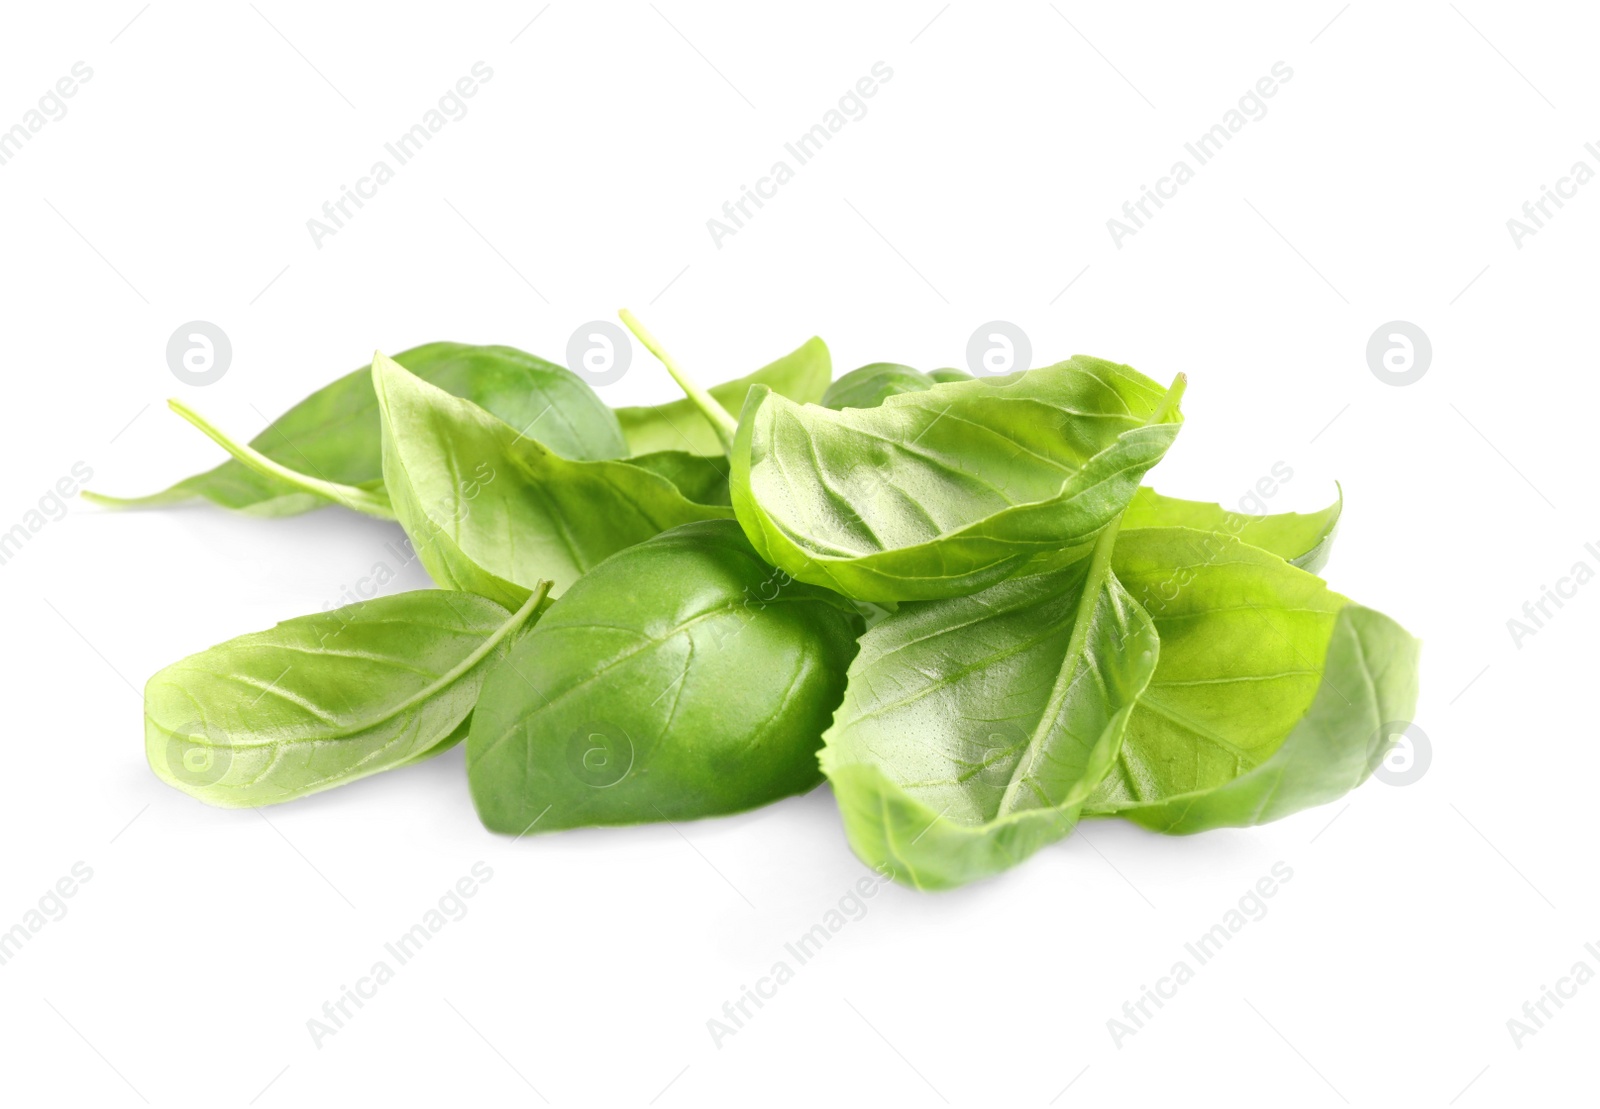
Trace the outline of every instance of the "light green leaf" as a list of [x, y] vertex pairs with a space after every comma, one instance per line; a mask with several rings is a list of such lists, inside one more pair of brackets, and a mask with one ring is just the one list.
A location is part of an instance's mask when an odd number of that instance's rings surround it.
[[247, 808], [290, 800], [432, 755], [460, 739], [487, 674], [544, 602], [546, 582], [515, 613], [476, 595], [435, 590], [404, 593], [285, 621], [269, 630], [241, 636], [170, 665], [152, 677], [145, 689], [146, 753], [152, 769], [163, 781], [211, 805]]
[[731, 516], [729, 508], [692, 502], [666, 476], [623, 461], [573, 461], [520, 434], [481, 408], [430, 385], [381, 354], [374, 357], [373, 374], [382, 415], [384, 476], [395, 513], [414, 543], [424, 567], [440, 586], [481, 594], [508, 606], [519, 605], [538, 581], [549, 578], [560, 592], [609, 555], [681, 523]]
[[1335, 799], [1367, 778], [1392, 740], [1386, 724], [1412, 720], [1417, 696], [1418, 642], [1390, 619], [1328, 590], [1321, 579], [1232, 537], [1180, 528], [1148, 528], [1124, 532], [1115, 551], [1115, 573], [1149, 613], [1161, 637], [1160, 664], [1132, 717], [1117, 765], [1085, 812], [1118, 814], [1158, 831], [1182, 833], [1265, 822]]
[[1342, 492], [1334, 503], [1321, 511], [1307, 514], [1289, 513], [1258, 515], [1227, 510], [1218, 504], [1168, 497], [1142, 487], [1135, 495], [1123, 517], [1123, 531], [1149, 527], [1180, 527], [1232, 536], [1248, 544], [1276, 554], [1298, 567], [1315, 574], [1326, 564], [1342, 510]]
[[1129, 716], [1156, 667], [1158, 641], [1150, 619], [1122, 588], [1109, 566], [1115, 527], [1105, 532], [1092, 557], [1058, 570], [1008, 580], [970, 597], [904, 604], [866, 633], [821, 758], [832, 783], [853, 849], [865, 862], [918, 889], [944, 889], [1000, 872], [1071, 831], [1081, 808], [1114, 763]]
[[[558, 454], [576, 460], [620, 458], [628, 452], [617, 419], [582, 378], [565, 368], [511, 347], [438, 342], [404, 351], [395, 359], [423, 379], [456, 396], [467, 398]], [[259, 454], [291, 472], [323, 482], [381, 493], [382, 475], [380, 422], [369, 367], [363, 367], [318, 390], [276, 419], [248, 444]], [[299, 483], [232, 459], [156, 494], [124, 499], [85, 492], [86, 499], [111, 507], [155, 507], [203, 497], [224, 507], [267, 518], [298, 514], [329, 503]]]
[[[615, 411], [632, 456], [664, 451], [684, 451], [696, 454], [721, 456], [724, 452], [713, 426], [689, 398], [654, 406], [621, 408]], [[828, 387], [832, 372], [829, 350], [820, 338], [813, 337], [795, 351], [744, 377], [711, 387], [708, 392], [731, 416], [738, 415], [752, 386], [763, 385], [798, 403], [817, 402]]]
[[866, 601], [933, 599], [969, 594], [1010, 576], [1077, 560], [1087, 554], [1100, 531], [1124, 510], [1143, 474], [1163, 456], [1178, 431], [1182, 375], [1168, 391], [1127, 367], [1081, 356], [1059, 364], [1005, 377], [937, 385], [925, 391], [891, 396], [876, 408], [832, 411], [753, 390], [739, 424], [729, 489], [738, 518], [758, 553], [793, 576]]

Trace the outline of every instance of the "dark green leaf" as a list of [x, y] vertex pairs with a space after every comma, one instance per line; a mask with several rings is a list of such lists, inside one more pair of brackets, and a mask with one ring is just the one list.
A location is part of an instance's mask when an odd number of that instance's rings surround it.
[[701, 504], [731, 507], [728, 484], [728, 464], [725, 457], [692, 454], [684, 451], [662, 451], [631, 457], [627, 462], [662, 476], [673, 483], [688, 500]]
[[876, 408], [887, 397], [903, 393], [925, 391], [937, 383], [932, 377], [908, 366], [891, 363], [876, 363], [861, 367], [842, 376], [831, 384], [819, 402], [824, 407], [836, 410], [848, 408]]
[[789, 580], [759, 560], [733, 521], [689, 524], [627, 549], [587, 573], [558, 600], [485, 686], [468, 739], [469, 778], [480, 818], [490, 830], [519, 834], [588, 825], [680, 820], [740, 811], [809, 789], [821, 779], [814, 754], [840, 695], [862, 622], [850, 604], [833, 594]]

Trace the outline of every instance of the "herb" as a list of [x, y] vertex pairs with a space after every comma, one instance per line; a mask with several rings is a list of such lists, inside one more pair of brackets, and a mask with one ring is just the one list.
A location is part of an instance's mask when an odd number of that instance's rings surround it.
[[1080, 809], [1115, 763], [1130, 714], [1155, 672], [1159, 647], [1155, 626], [1110, 570], [1115, 524], [1103, 531], [1091, 556], [1063, 569], [1006, 581], [972, 596], [905, 604], [866, 633], [850, 673], [846, 696], [827, 738], [822, 764], [833, 785], [853, 850], [869, 865], [890, 867], [900, 880], [924, 889], [947, 888], [1006, 869], [1072, 830]]
[[1124, 509], [1144, 472], [1160, 460], [1178, 431], [1182, 377], [1167, 391], [1126, 367], [1082, 357], [998, 381], [955, 382], [889, 397], [878, 408], [835, 411], [798, 405], [770, 394], [753, 393], [739, 424], [730, 480], [734, 509], [762, 557], [797, 577], [866, 601], [929, 599], [970, 594], [1013, 575], [1084, 557], [1101, 531]]
[[145, 692], [146, 751], [151, 766], [161, 779], [209, 804], [227, 807], [255, 806], [286, 801], [430, 756], [461, 740], [486, 676], [545, 600], [546, 582], [514, 614], [482, 597], [437, 590], [402, 593], [282, 622], [269, 630], [241, 636], [166, 667], [148, 681]]
[[[402, 352], [397, 359], [422, 379], [477, 404], [519, 431], [532, 431], [546, 446], [568, 458], [586, 460], [624, 457], [629, 451], [616, 417], [581, 377], [558, 365], [511, 347], [435, 342]], [[260, 455], [292, 471], [336, 484], [371, 490], [381, 485], [380, 422], [369, 366], [335, 380], [294, 406], [249, 442]], [[123, 499], [85, 492], [90, 500], [112, 507], [155, 507], [203, 497], [222, 507], [274, 518], [305, 512], [328, 502], [304, 487], [233, 460], [183, 480], [161, 493]]]
[[1164, 834], [1253, 825], [1334, 800], [1369, 777], [1416, 703], [1419, 643], [1393, 621], [1332, 591], [1321, 578], [1343, 510], [1342, 495], [1321, 512], [1251, 515], [1141, 487], [1180, 429], [1183, 374], [1167, 390], [1128, 367], [1084, 356], [1000, 378], [874, 362], [829, 383], [830, 354], [818, 338], [753, 374], [709, 389], [698, 386], [629, 312], [621, 317], [686, 393], [677, 403], [611, 412], [579, 376], [513, 349], [437, 344], [387, 358], [316, 393], [246, 445], [175, 400], [171, 407], [232, 454], [232, 461], [138, 504], [199, 496], [265, 516], [331, 503], [400, 523], [439, 586], [288, 621], [168, 666], [146, 688], [147, 757], [161, 778], [213, 805], [273, 804], [427, 757], [465, 739], [472, 799], [486, 828], [513, 834], [725, 815], [831, 782], [851, 848], [878, 871], [917, 889], [945, 889], [1003, 872], [1071, 832], [1080, 819], [1119, 817]]
[[482, 594], [508, 605], [519, 604], [539, 580], [550, 579], [561, 592], [606, 557], [682, 523], [731, 516], [730, 508], [692, 501], [662, 473], [623, 461], [573, 461], [522, 435], [471, 402], [437, 389], [381, 355], [374, 355], [373, 374], [382, 416], [384, 475], [396, 515], [415, 544], [422, 564], [440, 585]]
[[[615, 411], [631, 455], [640, 455], [663, 451], [686, 451], [694, 454], [720, 456], [724, 453], [715, 426], [692, 401], [686, 398], [650, 407], [624, 407]], [[799, 348], [748, 376], [711, 387], [708, 391], [723, 412], [736, 415], [740, 411], [751, 388], [760, 384], [798, 403], [818, 402], [828, 387], [831, 376], [831, 361], [828, 349], [820, 338], [813, 337]]]
[[938, 383], [934, 378], [911, 367], [893, 363], [875, 363], [861, 367], [842, 376], [830, 385], [819, 402], [823, 407], [838, 410], [849, 408], [875, 408], [889, 397], [900, 393], [925, 391]]
[[1185, 832], [1262, 823], [1339, 797], [1368, 777], [1388, 748], [1388, 722], [1412, 719], [1417, 696], [1418, 642], [1391, 620], [1328, 590], [1321, 579], [1229, 536], [1176, 527], [1125, 532], [1114, 556], [1115, 572], [1151, 616], [1161, 640], [1160, 665], [1131, 717], [1117, 765], [1095, 795], [1090, 811], [1116, 814], [1164, 832]]
[[844, 678], [863, 623], [852, 605], [825, 590], [792, 581], [760, 560], [733, 521], [712, 521], [679, 527], [621, 552], [589, 572], [557, 601], [484, 686], [467, 744], [469, 778], [480, 819], [492, 830], [517, 834], [589, 825], [689, 819], [746, 809], [812, 788], [822, 779], [815, 759], [823, 731], [844, 690]]
[[1140, 488], [1123, 515], [1122, 527], [1126, 530], [1150, 527], [1182, 527], [1234, 537], [1250, 545], [1276, 554], [1298, 567], [1315, 573], [1327, 562], [1343, 505], [1342, 496], [1326, 509], [1310, 514], [1290, 513], [1255, 515], [1230, 511], [1212, 503], [1165, 497], [1148, 488]]

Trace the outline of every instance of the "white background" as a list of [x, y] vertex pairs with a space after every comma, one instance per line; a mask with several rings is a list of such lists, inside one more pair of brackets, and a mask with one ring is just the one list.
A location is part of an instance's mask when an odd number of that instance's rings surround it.
[[[389, 554], [397, 528], [335, 510], [264, 522], [205, 507], [116, 515], [78, 501], [0, 569], [8, 735], [0, 796], [0, 930], [17, 922], [79, 860], [94, 876], [0, 973], [0, 1096], [9, 1103], [123, 1105], [563, 1104], [1450, 1105], [1574, 1102], [1591, 1084], [1600, 984], [1589, 984], [1518, 1048], [1505, 1023], [1600, 941], [1595, 875], [1595, 655], [1600, 585], [1588, 585], [1519, 647], [1505, 624], [1600, 542], [1593, 478], [1595, 250], [1600, 184], [1589, 184], [1519, 249], [1505, 223], [1600, 140], [1595, 13], [1570, 4], [1171, 4], [588, 4], [118, 3], [8, 6], [0, 21], [0, 127], [10, 127], [80, 60], [94, 76], [0, 172], [0, 317], [5, 349], [0, 532], [17, 523], [80, 460], [101, 492], [147, 493], [222, 456], [160, 404], [177, 394], [243, 438], [315, 387], [385, 351], [436, 339], [510, 343], [559, 360], [575, 327], [630, 305], [705, 383], [739, 375], [820, 333], [842, 371], [872, 360], [959, 366], [971, 331], [996, 317], [1025, 327], [1040, 362], [1089, 352], [1190, 381], [1185, 432], [1153, 479], [1166, 492], [1234, 503], [1280, 460], [1294, 470], [1270, 508], [1320, 508], [1341, 481], [1348, 502], [1328, 580], [1424, 638], [1420, 724], [1433, 760], [1415, 785], [1368, 784], [1345, 800], [1265, 827], [1171, 839], [1100, 821], [1001, 878], [937, 896], [888, 887], [739, 1032], [716, 1047], [706, 1025], [868, 872], [849, 853], [827, 788], [740, 818], [506, 840], [479, 828], [460, 753], [265, 812], [211, 810], [160, 784], [144, 766], [139, 687], [160, 666], [222, 639], [324, 606]], [[429, 146], [319, 250], [305, 225], [481, 59], [494, 76]], [[705, 225], [880, 60], [894, 71], [867, 108], [720, 250]], [[1105, 224], [1281, 60], [1293, 79], [1145, 228], [1116, 247]], [[319, 1048], [306, 1025], [479, 860], [494, 876], [434, 942]], [[1280, 860], [1294, 879], [1136, 1035], [1116, 1045], [1106, 1025]], [[169, 334], [197, 318], [228, 332], [234, 362], [215, 386], [181, 385], [164, 360]], [[1397, 318], [1426, 329], [1434, 361], [1416, 385], [1379, 382], [1364, 355], [1372, 332]], [[607, 402], [654, 402], [674, 391], [643, 352]], [[414, 563], [392, 588], [427, 584]]]

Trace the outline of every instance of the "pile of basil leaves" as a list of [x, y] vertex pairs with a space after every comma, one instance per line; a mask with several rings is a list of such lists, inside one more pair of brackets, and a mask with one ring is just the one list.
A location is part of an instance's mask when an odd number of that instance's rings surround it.
[[146, 685], [146, 755], [159, 777], [211, 805], [249, 807], [281, 802], [431, 756], [465, 740], [472, 797], [486, 827], [518, 836], [581, 826], [684, 820], [745, 810], [831, 782], [852, 848], [867, 863], [918, 889], [948, 888], [1004, 870], [1069, 833], [1082, 816], [1118, 816], [1167, 834], [1257, 824], [1335, 799], [1367, 778], [1416, 704], [1418, 642], [1392, 620], [1331, 591], [1319, 576], [1341, 509], [1254, 517], [1160, 495], [1141, 484], [1179, 432], [1182, 376], [1168, 390], [1126, 366], [1082, 356], [998, 379], [875, 363], [833, 380], [828, 350], [819, 338], [740, 380], [703, 391], [624, 313], [689, 394], [669, 405], [611, 410], [578, 373], [509, 347], [435, 343], [373, 361], [300, 402], [245, 446], [175, 401], [172, 405], [234, 456], [153, 496], [97, 502], [149, 506], [202, 497], [232, 510], [277, 518], [332, 504], [400, 522], [438, 588], [388, 596], [294, 619], [203, 651], [159, 671]]

